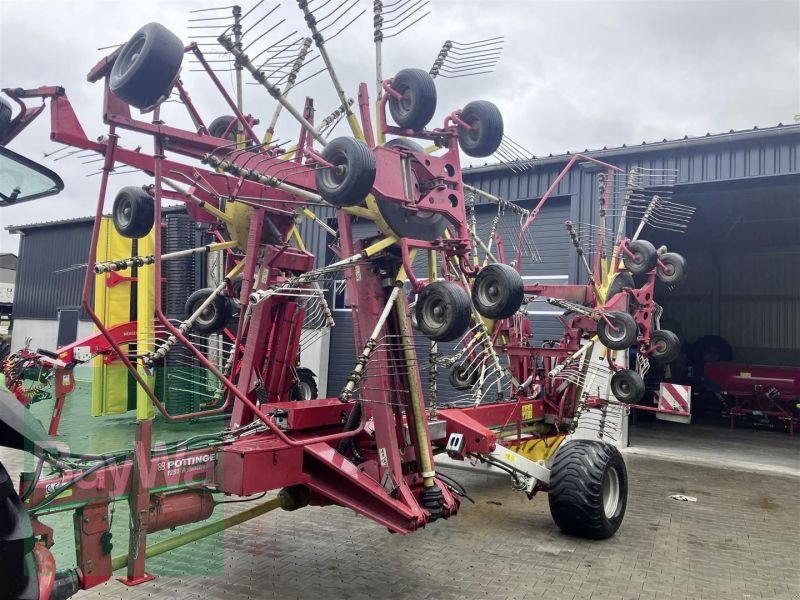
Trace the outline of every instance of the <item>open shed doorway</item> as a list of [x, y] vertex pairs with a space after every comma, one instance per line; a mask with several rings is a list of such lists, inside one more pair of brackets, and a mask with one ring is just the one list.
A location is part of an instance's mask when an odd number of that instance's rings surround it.
[[686, 257], [687, 277], [674, 287], [661, 286], [656, 295], [664, 310], [661, 327], [673, 331], [681, 338], [683, 351], [678, 359], [657, 376], [671, 382], [692, 385], [692, 423], [687, 431], [676, 433], [683, 425], [662, 422], [644, 414], [636, 415], [630, 443], [652, 443], [660, 437], [676, 434], [688, 440], [701, 435], [733, 440], [755, 430], [768, 430], [777, 435], [776, 442], [797, 453], [800, 390], [800, 180], [795, 175], [676, 187], [673, 200], [696, 207], [696, 213], [684, 234], [653, 230], [646, 236], [657, 246], [664, 245]]

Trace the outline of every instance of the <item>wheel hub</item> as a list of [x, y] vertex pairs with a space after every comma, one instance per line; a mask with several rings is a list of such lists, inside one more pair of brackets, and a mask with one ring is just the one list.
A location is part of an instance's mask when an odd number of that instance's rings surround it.
[[602, 483], [602, 496], [604, 513], [607, 519], [613, 518], [616, 514], [620, 498], [620, 486], [619, 475], [615, 468], [611, 467], [605, 472]]

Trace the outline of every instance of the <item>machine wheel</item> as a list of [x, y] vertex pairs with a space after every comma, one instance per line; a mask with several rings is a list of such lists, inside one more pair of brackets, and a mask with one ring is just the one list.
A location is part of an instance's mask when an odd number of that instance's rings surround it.
[[152, 22], [139, 29], [125, 45], [113, 65], [110, 76], [110, 89], [117, 96], [132, 106], [143, 110], [151, 108], [168, 95], [179, 72], [184, 54], [184, 45], [178, 37], [161, 24]]
[[8, 357], [10, 353], [11, 348], [10, 346], [10, 342], [4, 341], [0, 341], [0, 372], [2, 372], [2, 368], [3, 364]]
[[424, 148], [419, 144], [411, 139], [405, 138], [395, 138], [388, 141], [383, 146], [387, 148], [398, 147], [407, 149], [411, 151], [420, 153], [425, 152]]
[[[384, 199], [378, 197], [377, 202], [378, 209], [381, 215], [393, 232], [400, 237], [405, 237], [427, 241], [433, 241], [443, 236], [447, 225], [447, 220], [442, 214], [425, 211], [409, 212], [399, 203]], [[414, 152], [424, 152], [423, 148], [415, 142], [406, 138], [396, 138], [387, 142], [383, 147], [396, 147], [405, 148]]]
[[115, 197], [112, 213], [113, 223], [118, 233], [124, 237], [135, 239], [142, 238], [150, 232], [154, 224], [154, 199], [146, 192], [140, 188], [129, 186], [121, 189]]
[[212, 136], [236, 142], [237, 138], [236, 127], [234, 127], [227, 136], [224, 135], [231, 123], [236, 120], [236, 117], [229, 115], [224, 115], [213, 120], [208, 127], [208, 133]]
[[436, 281], [426, 286], [419, 295], [415, 308], [415, 312], [419, 330], [426, 336], [435, 341], [452, 341], [457, 339], [466, 331], [470, 321], [470, 298], [464, 288], [451, 281]]
[[653, 244], [645, 240], [635, 240], [627, 243], [627, 249], [631, 252], [632, 256], [623, 251], [622, 254], [622, 260], [625, 267], [628, 271], [634, 275], [642, 275], [651, 271], [657, 265], [657, 252]]
[[482, 268], [474, 279], [472, 290], [472, 301], [476, 309], [482, 316], [492, 319], [504, 319], [510, 317], [518, 311], [524, 299], [524, 284], [521, 276], [512, 266], [500, 263], [495, 263]]
[[638, 327], [633, 317], [627, 313], [619, 311], [611, 311], [605, 315], [608, 320], [615, 329], [610, 328], [605, 320], [601, 319], [598, 323], [597, 329], [597, 333], [600, 340], [605, 346], [613, 350], [623, 350], [628, 348], [635, 344], [638, 336]]
[[10, 476], [0, 462], [0, 555], [3, 559], [0, 563], [0, 579], [3, 583], [3, 597], [15, 600], [37, 600], [39, 596], [39, 582], [35, 557], [33, 552], [34, 542], [34, 535], [30, 519], [15, 489]]
[[456, 389], [460, 391], [472, 390], [477, 383], [479, 378], [479, 366], [469, 363], [454, 363], [449, 369], [449, 380], [451, 385]]
[[0, 136], [5, 135], [7, 131], [11, 121], [12, 111], [11, 105], [6, 101], [2, 98], [0, 98]]
[[683, 256], [677, 253], [667, 252], [659, 257], [657, 267], [657, 276], [660, 281], [667, 284], [676, 284], [682, 280], [686, 273], [686, 262]]
[[312, 400], [318, 398], [318, 389], [314, 373], [309, 368], [296, 368], [296, 380], [290, 390], [289, 395], [290, 400], [295, 401]]
[[429, 123], [435, 113], [437, 102], [437, 93], [433, 78], [427, 72], [420, 69], [403, 69], [392, 80], [391, 87], [403, 96], [400, 100], [391, 95], [388, 102], [391, 115], [396, 124], [401, 128], [415, 130], [421, 130]]
[[628, 487], [627, 471], [623, 458], [616, 448], [606, 443], [592, 440], [577, 440], [566, 443], [558, 450], [552, 467], [549, 494], [550, 512], [557, 526], [565, 533], [591, 539], [605, 539], [613, 536], [621, 524], [626, 510]]
[[680, 340], [676, 334], [668, 330], [656, 330], [651, 333], [650, 340], [650, 346], [652, 350], [649, 356], [654, 360], [663, 364], [667, 364], [672, 362], [677, 359], [681, 351], [681, 344]]
[[[194, 322], [193, 330], [198, 333], [205, 334], [212, 334], [221, 332], [227, 325], [231, 319], [233, 310], [230, 299], [218, 293], [212, 301]], [[205, 302], [207, 298], [213, 294], [213, 290], [209, 288], [203, 288], [190, 295], [186, 302], [185, 309], [187, 317], [192, 315]]]
[[614, 277], [609, 286], [605, 297], [606, 302], [622, 291], [625, 288], [629, 288], [633, 289], [636, 287], [632, 274], [625, 272], [620, 272]]
[[486, 101], [474, 101], [467, 104], [461, 112], [460, 116], [461, 120], [470, 125], [471, 129], [459, 128], [458, 133], [459, 144], [464, 153], [473, 157], [485, 157], [494, 153], [498, 148], [502, 140], [504, 132], [503, 120], [500, 111], [493, 103]]
[[361, 203], [370, 192], [375, 179], [376, 169], [375, 157], [369, 147], [364, 143], [354, 138], [340, 137], [327, 144], [322, 152], [322, 158], [336, 168], [321, 168], [317, 170], [315, 175], [317, 188], [324, 200], [337, 207], [353, 206]]
[[627, 404], [634, 404], [640, 401], [644, 395], [645, 391], [645, 385], [643, 379], [636, 371], [629, 369], [622, 369], [614, 373], [611, 378], [610, 383], [611, 391], [618, 401]]

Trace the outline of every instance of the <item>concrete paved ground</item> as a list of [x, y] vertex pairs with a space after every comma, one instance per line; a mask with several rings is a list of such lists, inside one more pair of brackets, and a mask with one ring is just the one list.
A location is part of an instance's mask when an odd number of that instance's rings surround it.
[[741, 471], [760, 472], [800, 477], [800, 435], [790, 436], [786, 432], [757, 430], [743, 427], [732, 429], [722, 424], [694, 423], [690, 425], [655, 420], [645, 421], [641, 420], [629, 428], [629, 439], [630, 447], [626, 449], [626, 453], [659, 458]]
[[[748, 473], [626, 455], [631, 482], [628, 512], [619, 533], [609, 541], [595, 542], [568, 537], [559, 532], [550, 519], [545, 495], [530, 501], [498, 479], [457, 472], [452, 474], [464, 483], [477, 504], [465, 503], [456, 519], [434, 524], [409, 536], [390, 535], [381, 527], [342, 508], [308, 508], [292, 513], [277, 511], [221, 534], [148, 561], [151, 572], [163, 575], [153, 582], [129, 589], [114, 580], [76, 597], [83, 599], [208, 598], [232, 600], [266, 598], [314, 600], [395, 598], [422, 599], [531, 599], [544, 597], [575, 600], [685, 598], [790, 600], [800, 597], [800, 549], [798, 533], [800, 518], [800, 479], [763, 473]], [[69, 517], [61, 514], [45, 521], [57, 525], [57, 558], [64, 565], [74, 562]], [[125, 506], [120, 505], [114, 524], [116, 553], [124, 548]], [[21, 454], [0, 449], [0, 458], [11, 471], [21, 468]], [[671, 493], [697, 497], [696, 503], [671, 500]], [[227, 504], [227, 511], [242, 510], [252, 504]]]

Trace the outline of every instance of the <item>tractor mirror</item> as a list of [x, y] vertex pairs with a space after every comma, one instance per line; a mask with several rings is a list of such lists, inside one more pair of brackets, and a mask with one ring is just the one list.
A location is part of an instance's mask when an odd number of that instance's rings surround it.
[[65, 187], [61, 178], [53, 171], [4, 147], [0, 147], [0, 206], [5, 206], [57, 194]]

